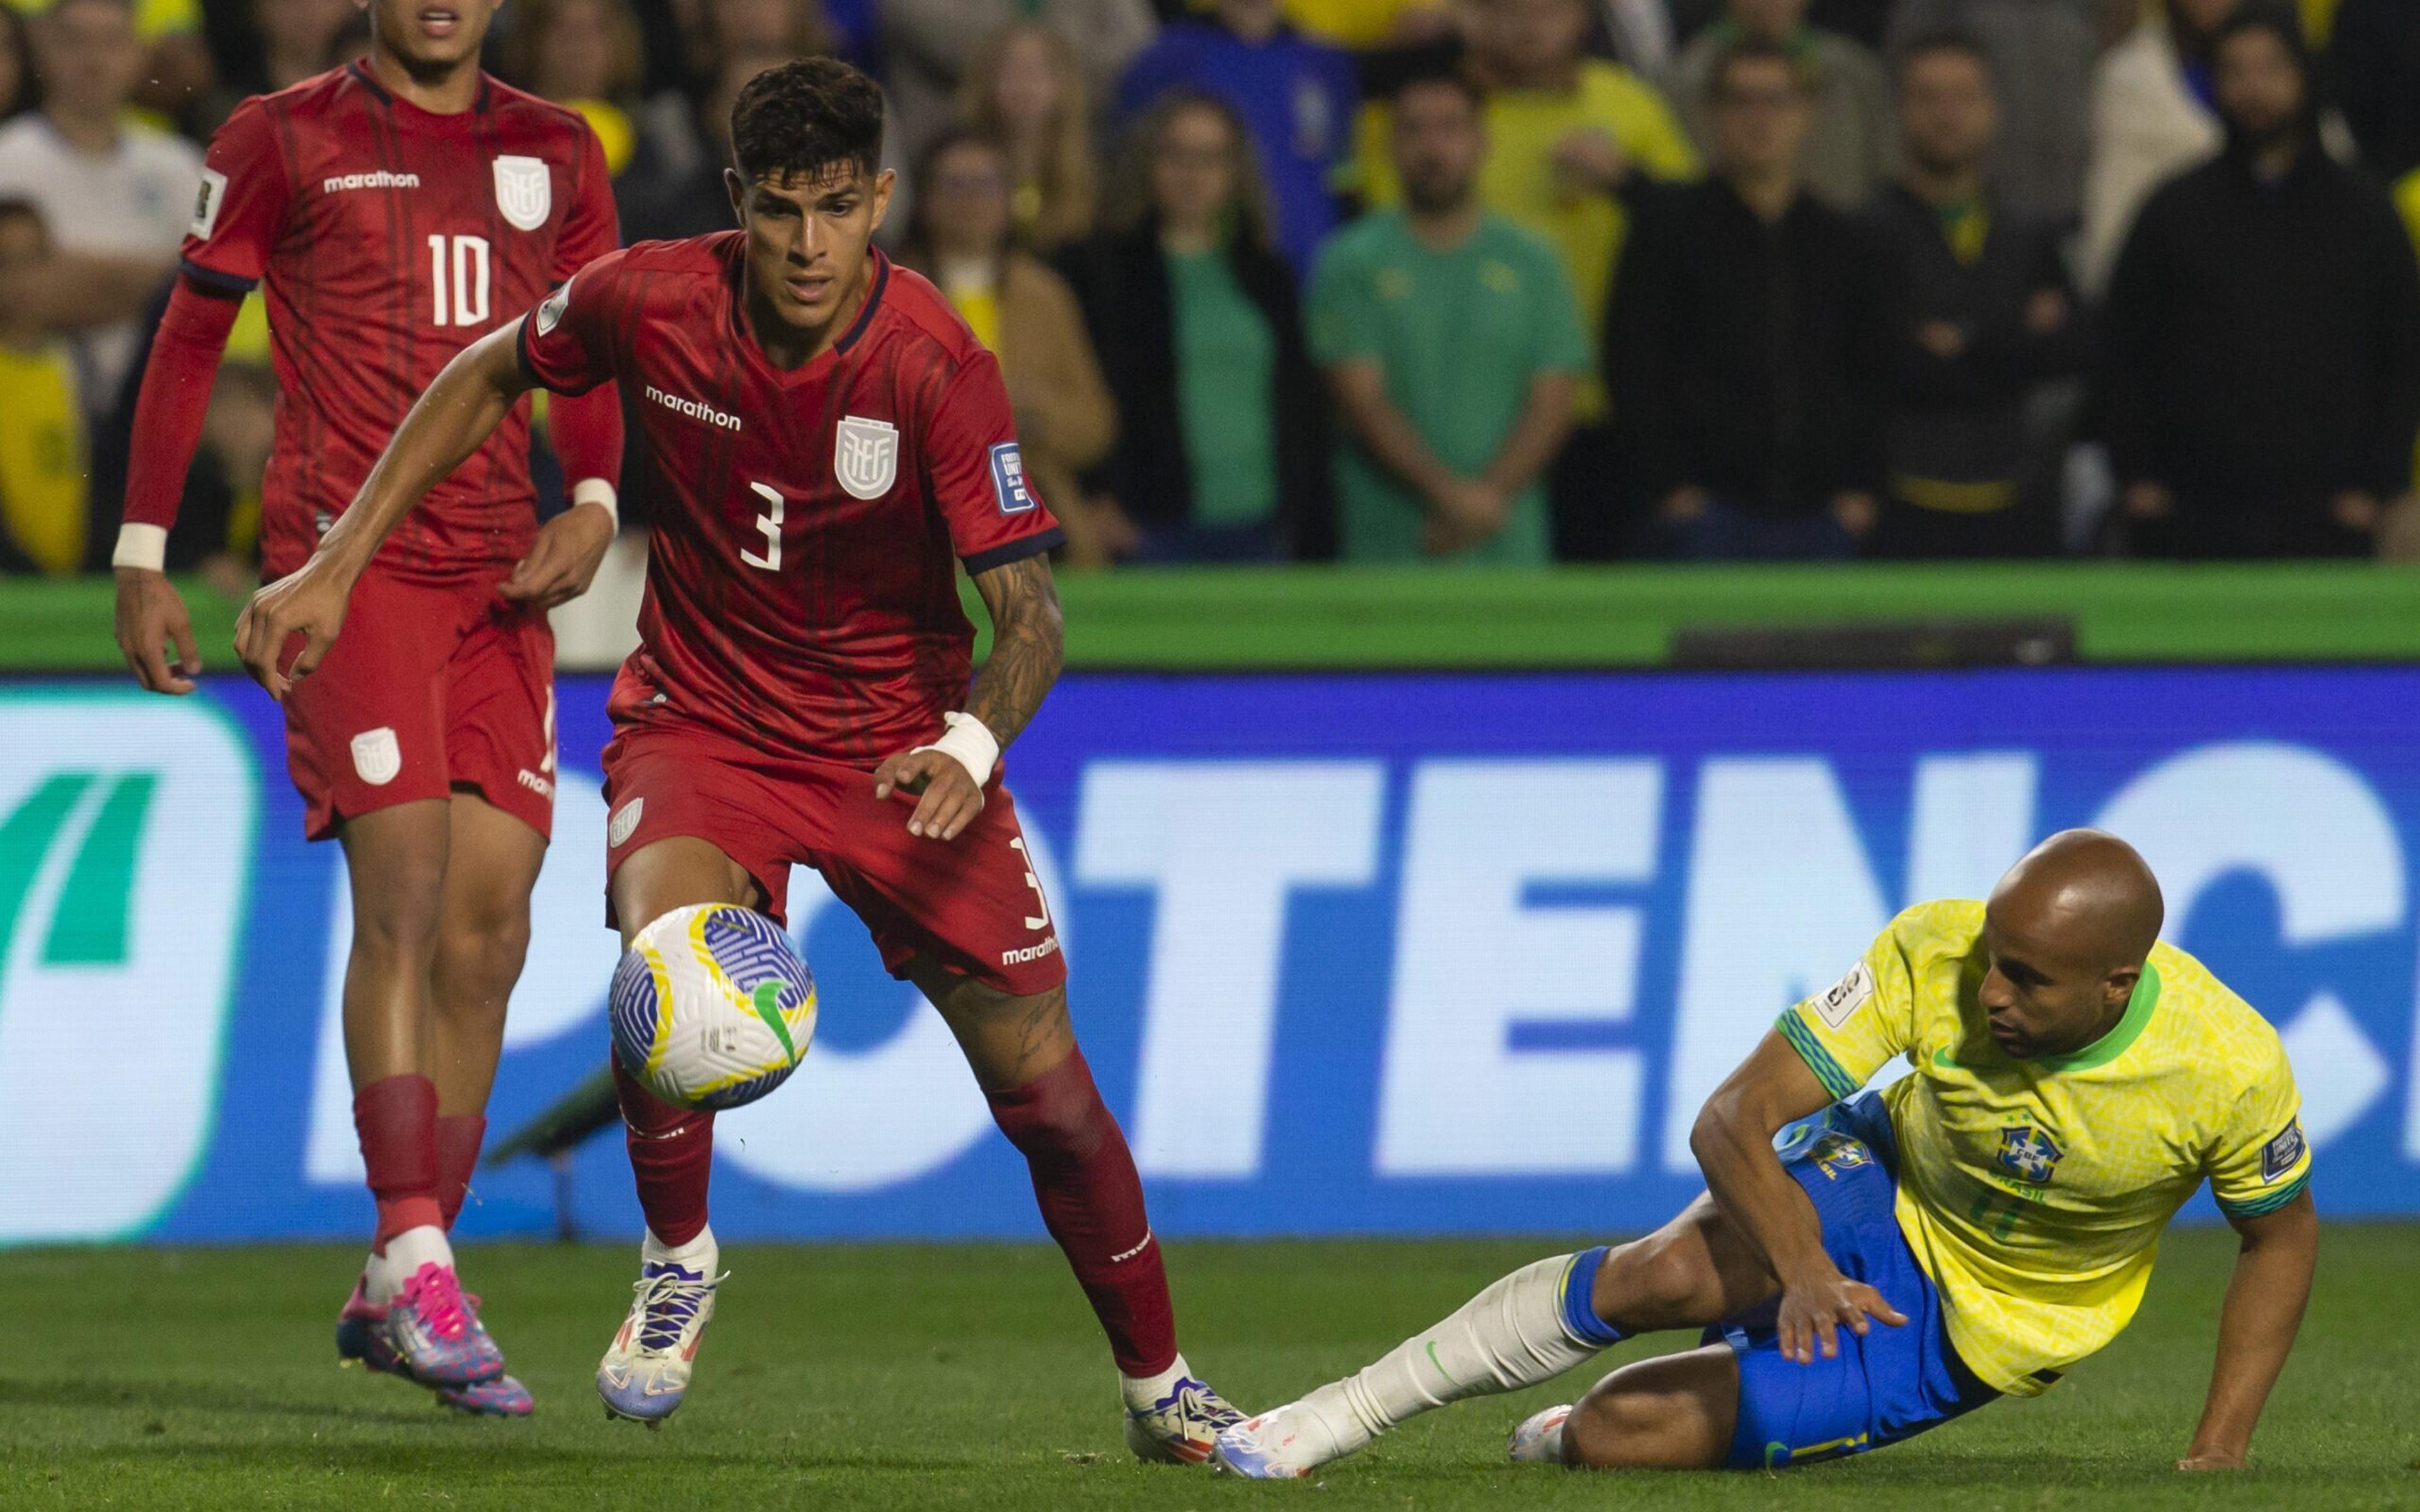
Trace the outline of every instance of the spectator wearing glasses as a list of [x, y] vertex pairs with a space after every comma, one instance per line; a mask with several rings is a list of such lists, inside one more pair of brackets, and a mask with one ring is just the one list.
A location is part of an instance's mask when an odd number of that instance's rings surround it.
[[1882, 65], [1869, 50], [1846, 37], [1809, 24], [1807, 0], [1728, 0], [1725, 16], [1681, 49], [1673, 67], [1669, 86], [1683, 119], [1701, 151], [1711, 147], [1708, 84], [1714, 62], [1743, 39], [1753, 39], [1785, 49], [1801, 70], [1810, 103], [1811, 122], [1801, 150], [1800, 171], [1808, 191], [1838, 208], [1860, 208], [1892, 175], [1896, 162], [1896, 141], [1888, 82]]
[[1170, 88], [1182, 86], [1225, 99], [1247, 123], [1272, 201], [1280, 248], [1298, 270], [1306, 270], [1317, 246], [1337, 223], [1332, 188], [1349, 148], [1357, 97], [1353, 61], [1343, 51], [1297, 34], [1281, 14], [1278, 0], [1215, 0], [1206, 18], [1176, 21], [1132, 62], [1118, 87], [1120, 113], [1130, 117]]
[[2100, 413], [2135, 553], [2181, 558], [2347, 556], [2366, 553], [2387, 505], [2409, 490], [2415, 429], [2420, 429], [2420, 270], [2393, 208], [2376, 186], [2327, 156], [2318, 142], [2312, 72], [2293, 13], [2249, 7], [2218, 30], [2212, 51], [2214, 86], [2227, 138], [2220, 158], [2169, 180], [2142, 208], [2109, 286]]
[[1799, 63], [1785, 48], [1754, 39], [1738, 42], [1716, 62], [1708, 85], [1714, 175], [1702, 184], [1663, 187], [1645, 199], [1615, 292], [1606, 344], [1609, 376], [1639, 499], [1652, 510], [1648, 539], [1665, 554], [1691, 560], [1822, 560], [1853, 558], [1878, 520], [1884, 315], [1871, 237], [1853, 220], [1806, 193], [1796, 163], [1814, 110]]
[[1099, 235], [1065, 258], [1120, 411], [1118, 442], [1098, 476], [1097, 516], [1104, 543], [1113, 557], [1149, 562], [1264, 562], [1326, 551], [1327, 492], [1321, 396], [1305, 350], [1292, 267], [1276, 252], [1267, 203], [1245, 124], [1226, 101], [1179, 89], [1163, 96], [1133, 128]]

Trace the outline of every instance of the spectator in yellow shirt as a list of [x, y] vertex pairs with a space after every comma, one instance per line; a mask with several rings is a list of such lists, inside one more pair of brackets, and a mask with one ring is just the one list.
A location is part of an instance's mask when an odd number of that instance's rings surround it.
[[[87, 526], [86, 447], [71, 355], [66, 344], [25, 316], [22, 306], [11, 301], [0, 313], [0, 570], [73, 573], [83, 565]], [[51, 255], [49, 238], [39, 212], [27, 200], [0, 200], [0, 283], [12, 285]]]

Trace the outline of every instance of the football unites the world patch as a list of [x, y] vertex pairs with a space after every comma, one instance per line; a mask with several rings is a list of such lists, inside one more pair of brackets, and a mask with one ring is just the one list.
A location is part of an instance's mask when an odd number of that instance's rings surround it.
[[1018, 443], [1013, 440], [994, 444], [989, 450], [990, 471], [1000, 513], [1005, 516], [1020, 515], [1034, 510], [1039, 502], [1027, 485]]
[[2262, 1148], [2262, 1180], [2264, 1183], [2273, 1182], [2291, 1170], [2304, 1154], [2305, 1142], [2297, 1114], [2285, 1128]]

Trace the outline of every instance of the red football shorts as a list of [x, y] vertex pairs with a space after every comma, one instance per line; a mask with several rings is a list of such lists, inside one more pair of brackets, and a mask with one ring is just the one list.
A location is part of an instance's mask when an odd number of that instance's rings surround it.
[[1026, 852], [1013, 800], [997, 773], [985, 790], [984, 809], [953, 841], [910, 836], [907, 827], [915, 801], [902, 795], [877, 801], [868, 769], [751, 748], [693, 725], [634, 721], [622, 723], [602, 755], [608, 814], [608, 924], [613, 924], [610, 877], [623, 860], [655, 841], [672, 837], [706, 839], [745, 870], [764, 893], [766, 912], [786, 924], [786, 888], [792, 864], [811, 865], [867, 926], [891, 973], [901, 977], [909, 959], [919, 955], [1011, 995], [1039, 995], [1067, 980], [1051, 909]]
[[307, 807], [306, 838], [328, 838], [341, 820], [409, 801], [447, 797], [456, 787], [473, 788], [489, 803], [549, 835], [555, 777], [551, 633], [543, 611], [501, 600], [489, 578], [440, 587], [408, 581], [372, 567], [356, 583], [341, 634], [323, 660], [285, 700], [289, 774]]

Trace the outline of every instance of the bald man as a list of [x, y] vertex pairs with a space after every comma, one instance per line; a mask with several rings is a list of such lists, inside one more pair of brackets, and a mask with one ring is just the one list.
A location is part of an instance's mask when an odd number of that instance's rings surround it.
[[[2195, 959], [2157, 938], [2164, 912], [2157, 882], [2135, 851], [2113, 836], [2077, 829], [2050, 838], [2003, 877], [1989, 900], [1925, 903], [1900, 915], [1836, 986], [1790, 1009], [1702, 1108], [1691, 1139], [1709, 1189], [1659, 1231], [1635, 1242], [1551, 1257], [1512, 1273], [1369, 1367], [1221, 1434], [1215, 1458], [1227, 1472], [1264, 1479], [1306, 1475], [1418, 1413], [1459, 1399], [1542, 1384], [1629, 1336], [1666, 1329], [1702, 1329], [1699, 1348], [1632, 1363], [1604, 1378], [1576, 1406], [1550, 1408], [1512, 1430], [1512, 1458], [1579, 1467], [1776, 1468], [1863, 1452], [1914, 1436], [2004, 1396], [2036, 1396], [2121, 1332], [2140, 1302], [2164, 1227], [2206, 1179], [2242, 1244], [2219, 1320], [2216, 1366], [2204, 1411], [2180, 1469], [2241, 1468], [2256, 1421], [2293, 1343], [2313, 1272], [2318, 1232], [2292, 1073], [2273, 1028]], [[1878, 1091], [1858, 1090], [1890, 1059], [1904, 1055], [1914, 1072]]]

